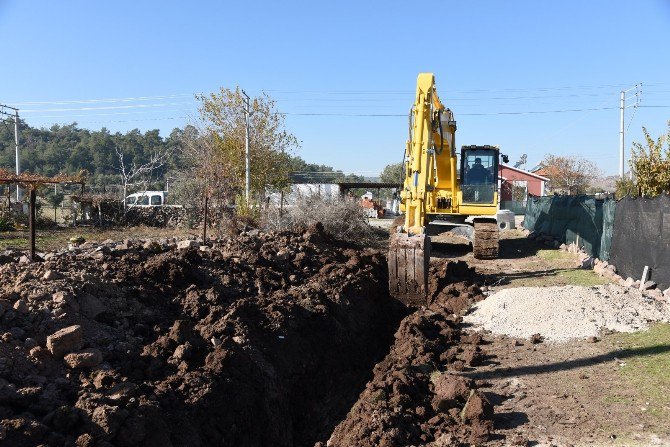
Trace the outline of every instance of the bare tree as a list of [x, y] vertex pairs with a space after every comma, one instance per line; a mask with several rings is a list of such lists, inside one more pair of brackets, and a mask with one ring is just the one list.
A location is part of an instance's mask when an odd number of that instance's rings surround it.
[[575, 156], [557, 156], [549, 154], [545, 158], [542, 163], [543, 167], [543, 175], [550, 179], [550, 187], [553, 191], [571, 195], [584, 194], [592, 181], [600, 175], [598, 168], [591, 162], [583, 158]]
[[154, 172], [164, 166], [169, 159], [172, 152], [170, 148], [161, 149], [153, 153], [147, 162], [138, 166], [133, 159], [129, 166], [126, 163], [126, 157], [121, 149], [115, 145], [115, 151], [118, 157], [119, 165], [117, 169], [121, 178], [123, 189], [123, 194], [124, 212], [127, 211], [126, 199], [129, 187], [134, 187], [143, 184], [145, 192], [147, 185], [151, 183]]

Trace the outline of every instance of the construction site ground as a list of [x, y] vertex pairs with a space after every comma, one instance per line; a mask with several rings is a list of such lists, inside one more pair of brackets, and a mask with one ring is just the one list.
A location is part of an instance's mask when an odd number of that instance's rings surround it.
[[[583, 287], [580, 293], [600, 294], [608, 281], [591, 271], [576, 268], [577, 255], [529, 241], [520, 230], [502, 232], [499, 260], [476, 260], [462, 240], [443, 235], [434, 238], [430, 275], [430, 303], [422, 307], [406, 307], [389, 297], [383, 233], [371, 248], [331, 239], [319, 225], [294, 232], [249, 232], [201, 244], [188, 231], [145, 228], [100, 230], [79, 228], [39, 233], [38, 246], [46, 261], [26, 264], [15, 249], [3, 252], [0, 281], [0, 441], [17, 446], [48, 445], [106, 446], [119, 445], [329, 446], [334, 447], [489, 445], [591, 446], [596, 445], [670, 445], [670, 324], [654, 323], [649, 330], [630, 333], [602, 332], [596, 337], [559, 342], [492, 334], [466, 321], [495, 292], [530, 287]], [[15, 232], [0, 240], [1, 248], [22, 249], [23, 233]], [[68, 240], [81, 235], [89, 242], [68, 251]], [[534, 306], [528, 307], [527, 325], [534, 327]]]
[[[486, 383], [486, 394], [495, 405], [494, 427], [505, 437], [504, 445], [514, 439], [534, 445], [550, 446], [589, 445], [670, 445], [670, 376], [666, 373], [670, 367], [670, 324], [656, 322], [649, 330], [633, 333], [602, 333], [598, 337], [559, 342], [534, 342], [484, 332], [483, 350], [489, 356], [486, 365], [463, 375]], [[577, 268], [578, 255], [550, 248], [526, 238], [520, 229], [501, 232], [500, 258], [496, 260], [475, 260], [469, 248], [460, 239], [445, 235], [433, 238], [433, 263], [448, 259], [465, 261], [477, 271], [476, 282], [492, 287], [488, 294], [501, 289], [535, 286], [598, 286], [609, 282], [590, 270]], [[529, 307], [527, 325], [535, 324]]]

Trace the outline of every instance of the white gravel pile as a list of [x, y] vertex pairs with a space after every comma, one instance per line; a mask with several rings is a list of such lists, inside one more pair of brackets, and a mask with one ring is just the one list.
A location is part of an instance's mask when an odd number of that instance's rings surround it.
[[504, 289], [493, 294], [473, 307], [463, 320], [477, 328], [484, 328], [495, 334], [506, 335], [519, 338], [527, 338], [534, 334], [540, 333], [547, 341], [563, 341], [576, 338], [585, 338], [598, 335], [603, 328], [620, 332], [632, 332], [647, 329], [651, 322], [670, 321], [670, 308], [667, 304], [645, 296], [637, 290], [625, 288], [612, 284], [593, 287], [572, 286], [552, 287], [527, 287]]

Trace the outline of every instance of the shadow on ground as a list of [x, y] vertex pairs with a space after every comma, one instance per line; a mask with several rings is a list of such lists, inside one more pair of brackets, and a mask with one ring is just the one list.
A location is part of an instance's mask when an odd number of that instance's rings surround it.
[[478, 380], [488, 380], [519, 376], [540, 374], [591, 366], [607, 362], [624, 359], [630, 357], [656, 355], [670, 351], [670, 345], [664, 344], [641, 348], [615, 350], [600, 355], [566, 361], [547, 364], [524, 366], [513, 368], [494, 369], [489, 371], [473, 372], [465, 372], [460, 375]]

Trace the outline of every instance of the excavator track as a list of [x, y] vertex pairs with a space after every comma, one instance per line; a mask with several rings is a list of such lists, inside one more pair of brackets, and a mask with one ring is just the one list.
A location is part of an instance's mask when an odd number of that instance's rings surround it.
[[474, 222], [474, 231], [473, 254], [476, 259], [495, 259], [498, 257], [499, 245], [499, 231], [497, 222], [493, 221], [494, 222]]

